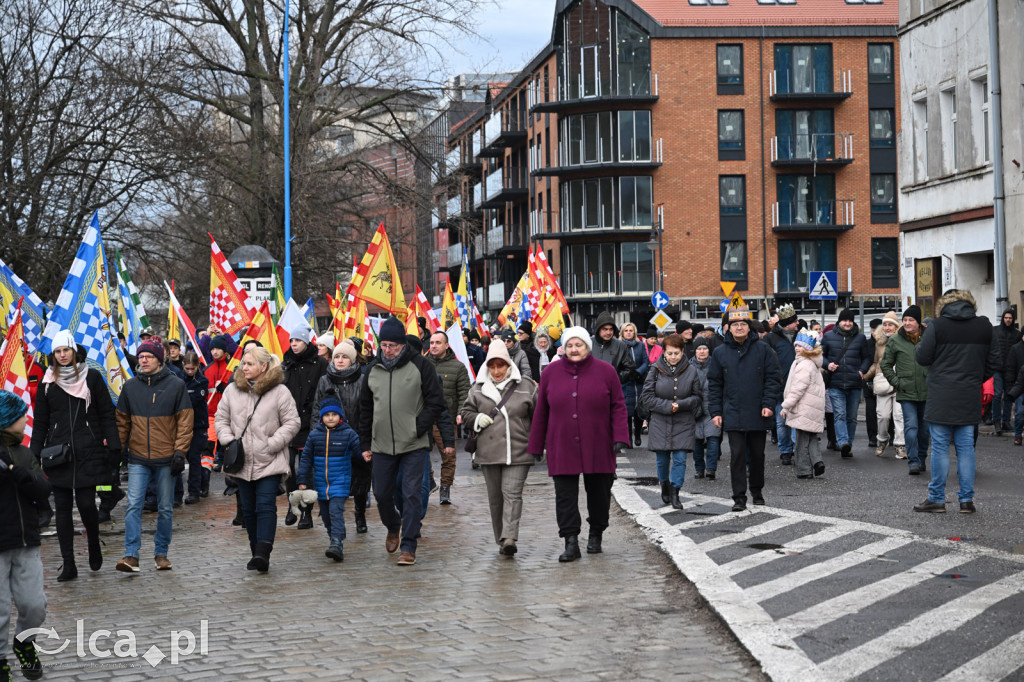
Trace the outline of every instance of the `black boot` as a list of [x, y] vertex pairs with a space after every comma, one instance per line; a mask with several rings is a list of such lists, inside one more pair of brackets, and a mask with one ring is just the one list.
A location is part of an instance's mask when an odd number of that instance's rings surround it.
[[285, 518], [285, 525], [288, 526], [295, 525], [298, 520], [298, 516], [294, 512], [295, 506], [289, 503], [288, 511]]
[[574, 536], [565, 537], [565, 550], [558, 558], [559, 562], [571, 562], [581, 558], [581, 554], [578, 542], [578, 536]]
[[588, 554], [593, 554], [602, 553], [602, 533], [594, 531], [591, 531], [588, 538], [588, 542], [586, 550]]
[[673, 487], [673, 491], [672, 495], [671, 504], [674, 509], [684, 509], [679, 497], [680, 488]]
[[661, 481], [661, 497], [663, 504], [669, 504], [671, 501], [671, 485], [669, 481]]
[[257, 542], [253, 550], [253, 556], [247, 565], [247, 570], [256, 570], [261, 573], [266, 573], [269, 568], [269, 558], [273, 548], [273, 543], [267, 542]]
[[365, 510], [355, 510], [355, 519], [356, 531], [360, 534], [364, 534], [368, 531], [365, 514]]
[[57, 578], [57, 582], [63, 582], [73, 580], [78, 577], [78, 571], [73, 556], [71, 557], [65, 557], [64, 562], [61, 568], [61, 572]]
[[312, 511], [312, 505], [299, 505], [300, 511], [300, 518], [298, 522], [297, 529], [309, 529], [313, 528]]
[[232, 525], [237, 526], [244, 526], [244, 521], [242, 513], [241, 506], [240, 498], [236, 495], [236, 514], [232, 521]]
[[88, 545], [89, 563], [91, 571], [97, 571], [101, 569], [103, 561], [101, 544], [97, 529], [97, 532], [87, 533]]

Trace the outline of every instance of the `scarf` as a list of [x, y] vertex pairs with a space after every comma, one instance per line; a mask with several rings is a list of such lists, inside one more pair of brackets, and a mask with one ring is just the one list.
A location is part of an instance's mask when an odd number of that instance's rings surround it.
[[43, 384], [55, 383], [63, 390], [71, 396], [84, 400], [87, 412], [91, 404], [91, 394], [87, 385], [88, 366], [84, 363], [77, 364], [78, 380], [75, 379], [76, 368], [72, 365], [62, 366], [56, 366], [48, 368], [42, 381]]

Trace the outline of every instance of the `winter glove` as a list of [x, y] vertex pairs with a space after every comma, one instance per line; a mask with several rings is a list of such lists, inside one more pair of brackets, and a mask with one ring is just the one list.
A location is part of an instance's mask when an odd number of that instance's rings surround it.
[[173, 456], [170, 469], [172, 476], [177, 476], [183, 472], [185, 468], [186, 458], [185, 454], [179, 451], [176, 451]]
[[617, 455], [621, 454], [622, 452], [628, 448], [628, 444], [623, 442], [615, 442], [613, 446], [613, 452]]
[[543, 457], [544, 456], [539, 454], [536, 454], [532, 455], [536, 464], [540, 464], [542, 461]]
[[493, 419], [487, 414], [480, 413], [477, 416], [474, 423], [474, 429], [478, 432], [489, 426], [493, 423]]

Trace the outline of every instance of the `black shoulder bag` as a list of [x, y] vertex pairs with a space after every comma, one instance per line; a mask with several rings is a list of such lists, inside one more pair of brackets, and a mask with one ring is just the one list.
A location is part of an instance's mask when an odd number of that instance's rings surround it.
[[[40, 452], [40, 464], [44, 471], [48, 470], [52, 470], [65, 465], [71, 462], [73, 458], [73, 449], [71, 443], [69, 442], [44, 447]], [[75, 414], [77, 411], [77, 407], [72, 402], [69, 395], [70, 429], [70, 437], [73, 441], [74, 435]], [[44, 396], [48, 391], [48, 386], [44, 391]]]
[[[835, 363], [839, 366], [849, 347], [852, 343], [853, 337], [848, 337], [846, 342], [845, 342], [841, 353]], [[834, 374], [835, 373], [825, 368], [823, 371], [823, 378], [826, 389], [829, 388]]]
[[248, 427], [263, 396], [261, 394], [254, 405], [253, 411], [248, 418], [241, 434], [235, 439], [228, 444], [225, 450], [223, 460], [223, 472], [230, 474], [238, 473], [243, 468], [245, 461], [245, 453], [242, 439]]
[[[492, 419], [499, 413], [500, 409], [504, 406], [516, 389], [518, 382], [513, 382], [506, 393], [494, 408], [490, 411], [489, 415]], [[471, 425], [469, 430], [470, 434], [465, 443], [465, 451], [469, 453], [474, 454], [477, 450], [477, 441], [478, 433]]]

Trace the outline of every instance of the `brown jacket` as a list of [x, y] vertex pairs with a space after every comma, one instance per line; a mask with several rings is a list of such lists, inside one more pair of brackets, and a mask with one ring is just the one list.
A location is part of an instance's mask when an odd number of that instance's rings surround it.
[[[275, 475], [289, 474], [289, 443], [299, 431], [302, 424], [292, 395], [284, 383], [284, 373], [279, 364], [268, 368], [251, 387], [239, 367], [235, 372], [234, 379], [225, 391], [219, 404], [214, 423], [219, 444], [225, 446], [245, 432], [242, 438], [245, 455], [245, 463], [241, 471], [233, 476], [249, 482]], [[245, 423], [252, 417], [247, 430]]]
[[138, 374], [123, 386], [116, 408], [116, 419], [121, 443], [127, 448], [129, 463], [156, 465], [169, 465], [175, 452], [188, 453], [193, 433], [193, 412], [185, 383], [164, 366], [152, 375]]

